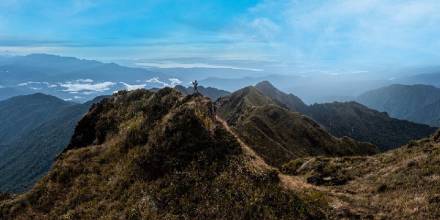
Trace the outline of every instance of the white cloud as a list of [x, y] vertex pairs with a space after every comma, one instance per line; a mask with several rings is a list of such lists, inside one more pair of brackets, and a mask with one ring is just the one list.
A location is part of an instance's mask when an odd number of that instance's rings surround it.
[[146, 67], [168, 68], [183, 68], [187, 69], [192, 68], [199, 68], [220, 69], [232, 69], [237, 70], [258, 71], [263, 71], [262, 69], [252, 68], [234, 66], [224, 65], [217, 65], [202, 63], [185, 63], [165, 62], [158, 63], [148, 62], [144, 62], [140, 63], [136, 63], [136, 65]]
[[40, 84], [40, 82], [39, 82], [27, 81], [29, 82], [19, 83], [18, 86], [27, 86], [33, 84]]
[[160, 87], [173, 87], [182, 83], [182, 81], [176, 78], [170, 78], [169, 81], [170, 81], [169, 83], [161, 81], [158, 77], [154, 77], [154, 78], [149, 79], [144, 82], [148, 83], [159, 84]]
[[28, 81], [26, 82], [25, 82], [17, 84], [17, 86], [25, 87], [26, 86], [37, 85], [41, 85], [45, 86], [49, 88], [54, 88], [59, 86], [56, 84], [52, 84], [48, 82], [38, 82], [32, 81]]
[[[416, 64], [426, 62], [436, 62], [440, 54], [440, 41], [437, 37], [440, 33], [439, 22], [440, 24], [440, 0], [397, 0], [393, 1], [373, 0], [344, 0], [322, 1], [282, 0], [264, 0], [252, 8], [238, 22], [234, 31], [240, 33], [244, 36], [252, 36], [257, 40], [268, 41], [269, 48], [266, 52], [282, 59], [291, 60], [313, 64], [327, 61], [337, 64], [337, 62], [347, 62], [352, 64], [392, 62]], [[253, 40], [243, 37], [243, 40]], [[252, 29], [247, 28], [246, 23]]]
[[123, 84], [126, 89], [126, 90], [130, 91], [134, 90], [141, 89], [145, 88], [147, 85], [148, 84], [136, 84], [132, 85], [124, 82], [121, 82], [119, 83]]
[[355, 74], [365, 74], [371, 72], [367, 70], [353, 70], [348, 73]]
[[182, 81], [176, 78], [170, 78], [169, 81], [170, 81], [170, 85], [173, 87], [177, 85], [182, 84]]
[[91, 83], [93, 82], [84, 82], [84, 80], [75, 80], [77, 81], [63, 83], [59, 84], [59, 86], [64, 88], [63, 91], [72, 93], [87, 92], [103, 92], [108, 90], [112, 88], [111, 87], [115, 85], [115, 83], [111, 82]]
[[95, 81], [91, 79], [79, 79], [75, 81], [78, 81], [76, 82], [83, 83], [92, 83]]
[[164, 82], [160, 81], [158, 77], [154, 77], [152, 78], [147, 80], [144, 82], [151, 83], [164, 84]]

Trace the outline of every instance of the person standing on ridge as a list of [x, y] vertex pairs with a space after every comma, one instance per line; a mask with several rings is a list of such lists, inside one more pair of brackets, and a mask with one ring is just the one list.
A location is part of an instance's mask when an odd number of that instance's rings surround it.
[[192, 82], [193, 86], [193, 91], [194, 89], [193, 93], [195, 94], [199, 94], [198, 87], [198, 81], [196, 80]]

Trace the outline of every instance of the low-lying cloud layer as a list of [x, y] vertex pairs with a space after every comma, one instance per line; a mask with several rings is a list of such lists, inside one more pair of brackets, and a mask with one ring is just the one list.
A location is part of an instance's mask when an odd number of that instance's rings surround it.
[[[105, 94], [110, 93], [109, 91], [125, 90], [129, 91], [139, 89], [158, 88], [169, 87], [173, 87], [177, 85], [182, 84], [182, 81], [176, 78], [170, 78], [167, 80], [161, 80], [158, 76], [150, 79], [144, 80], [137, 80], [136, 83], [103, 81], [105, 82], [96, 82], [91, 79], [79, 79], [71, 81], [61, 82], [57, 83], [29, 81], [17, 84], [17, 87], [21, 87], [26, 88], [32, 90], [42, 90], [52, 92], [59, 92], [74, 95], [64, 99], [66, 100], [76, 100], [86, 98], [85, 96], [100, 94]], [[0, 88], [4, 88], [4, 87], [0, 85]]]
[[72, 81], [60, 84], [58, 85], [63, 88], [64, 88], [63, 91], [71, 93], [90, 92], [104, 92], [110, 90], [113, 85], [114, 87], [115, 83], [113, 82], [107, 82], [93, 83], [93, 80], [86, 80], [88, 81], [82, 80], [75, 80], [77, 81]]
[[160, 80], [159, 77], [155, 77], [150, 79], [145, 81], [145, 82], [150, 83], [156, 84], [160, 87], [173, 87], [177, 85], [182, 84], [182, 81], [176, 78], [171, 78], [169, 79], [169, 83], [165, 82]]

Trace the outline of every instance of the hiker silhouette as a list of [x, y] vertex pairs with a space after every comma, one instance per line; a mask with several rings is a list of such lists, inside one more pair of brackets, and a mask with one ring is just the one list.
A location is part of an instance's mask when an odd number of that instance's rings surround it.
[[198, 87], [198, 81], [196, 80], [192, 82], [193, 86], [193, 91], [194, 89], [193, 93], [195, 94], [199, 94]]

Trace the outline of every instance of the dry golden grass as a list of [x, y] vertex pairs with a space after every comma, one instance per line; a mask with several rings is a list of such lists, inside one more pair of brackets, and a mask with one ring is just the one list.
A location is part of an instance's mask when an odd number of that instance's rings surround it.
[[325, 194], [329, 201], [329, 205], [333, 207], [340, 218], [354, 218], [358, 217], [380, 219], [440, 219], [440, 186], [439, 182], [440, 170], [440, 143], [434, 137], [413, 142], [408, 145], [396, 150], [374, 156], [366, 157], [318, 158], [308, 158], [296, 160], [285, 165], [283, 171], [292, 175], [297, 175], [296, 184], [291, 187], [301, 187], [300, 181], [307, 182], [312, 177], [323, 179], [340, 178], [347, 179], [347, 182], [342, 182], [323, 181], [318, 183], [324, 185], [313, 188]]
[[315, 204], [309, 195], [286, 189], [281, 186], [277, 171], [266, 164], [245, 145], [237, 139], [227, 126], [210, 114], [208, 109], [212, 103], [204, 97], [196, 96], [184, 97], [169, 88], [153, 93], [142, 91], [116, 94], [110, 99], [96, 106], [80, 123], [70, 146], [57, 160], [50, 173], [46, 176], [30, 191], [22, 195], [0, 202], [0, 219], [293, 219], [307, 219], [326, 218], [325, 211], [327, 206]]

